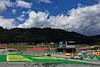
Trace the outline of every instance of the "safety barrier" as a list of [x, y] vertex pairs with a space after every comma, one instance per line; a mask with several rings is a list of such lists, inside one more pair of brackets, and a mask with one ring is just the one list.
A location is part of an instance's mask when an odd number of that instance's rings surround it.
[[71, 54], [69, 53], [63, 53], [63, 55], [67, 56], [71, 56]]
[[87, 55], [83, 55], [71, 54], [71, 57], [77, 56], [90, 59], [100, 60], [100, 57], [98, 56], [93, 56]]
[[50, 49], [48, 48], [32, 48], [30, 49], [26, 50], [28, 51], [48, 51]]
[[[99, 56], [95, 56], [85, 55], [80, 55], [74, 54], [70, 54], [71, 57], [79, 56], [80, 57], [91, 59], [100, 60], [100, 57]], [[42, 52], [35, 51], [34, 53], [41, 53], [52, 54], [65, 55], [65, 53], [61, 52], [44, 52], [40, 51]]]
[[35, 51], [34, 53], [42, 53], [53, 54], [63, 55], [63, 53], [61, 52], [41, 52], [43, 51], [39, 52]]

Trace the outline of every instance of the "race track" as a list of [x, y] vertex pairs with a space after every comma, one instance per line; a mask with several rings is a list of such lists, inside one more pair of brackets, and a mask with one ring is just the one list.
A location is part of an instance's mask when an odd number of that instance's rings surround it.
[[[19, 56], [14, 55], [13, 58], [10, 54], [8, 57], [9, 58], [11, 59], [8, 59], [8, 62], [0, 62], [0, 67], [48, 67], [46, 66], [51, 67], [100, 67], [100, 61], [98, 60], [84, 59], [83, 60], [69, 59], [65, 56], [63, 55], [58, 55], [52, 54], [50, 59], [50, 57], [49, 56], [49, 60], [45, 60], [47, 62], [43, 62], [44, 60], [39, 60], [42, 59], [48, 59], [41, 56], [42, 54], [35, 53], [31, 52], [25, 52], [24, 50], [23, 54], [26, 55], [32, 55], [33, 57], [33, 54], [36, 58], [33, 59], [34, 62], [30, 61], [32, 60], [27, 59], [25, 60], [30, 62], [23, 62], [25, 58], [25, 55], [24, 57], [20, 56], [19, 57], [19, 61], [17, 58], [17, 62], [14, 60], [10, 60], [12, 59], [10, 58], [15, 59]], [[80, 62], [87, 62], [85, 63], [70, 63], [69, 61], [73, 62], [71, 61]], [[9, 52], [2, 52], [4, 53], [0, 53], [2, 54], [6, 54]], [[65, 61], [65, 62], [60, 59], [66, 59]], [[63, 62], [65, 63], [60, 63], [57, 61]], [[35, 61], [39, 61], [38, 60], [42, 62], [37, 62]], [[48, 63], [50, 62], [55, 62], [53, 63]], [[13, 53], [17, 53], [15, 52], [10, 52]], [[18, 62], [21, 61], [22, 60], [22, 62]], [[68, 61], [66, 62], [67, 59]], [[57, 62], [59, 63], [54, 63]], [[89, 63], [91, 64], [86, 64]], [[37, 57], [38, 56], [40, 57]], [[55, 61], [52, 61], [53, 60]]]

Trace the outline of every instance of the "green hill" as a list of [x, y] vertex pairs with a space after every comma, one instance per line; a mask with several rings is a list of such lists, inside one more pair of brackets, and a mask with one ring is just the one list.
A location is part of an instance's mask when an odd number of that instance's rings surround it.
[[56, 42], [70, 40], [74, 40], [78, 43], [94, 43], [95, 41], [95, 40], [91, 38], [75, 32], [68, 32], [67, 30], [67, 32], [63, 30], [59, 29], [44, 28], [43, 29], [39, 28], [31, 28], [27, 29], [21, 28], [15, 28], [10, 30], [4, 29], [1, 27], [0, 30], [0, 43], [5, 43], [20, 42], [50, 42], [51, 41]]
[[100, 39], [100, 35], [97, 35], [93, 36], [89, 36], [96, 39]]

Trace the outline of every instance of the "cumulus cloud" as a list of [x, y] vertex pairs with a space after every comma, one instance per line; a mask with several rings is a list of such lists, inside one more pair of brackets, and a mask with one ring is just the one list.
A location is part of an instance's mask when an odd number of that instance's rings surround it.
[[6, 19], [2, 16], [0, 16], [0, 26], [4, 28], [8, 28], [7, 29], [11, 28], [15, 26], [13, 23], [15, 20], [13, 19]]
[[[7, 7], [14, 7], [16, 5], [18, 7], [27, 8], [31, 8], [31, 7], [33, 3], [29, 3], [22, 0], [16, 0], [16, 2], [12, 2], [9, 0], [0, 0], [0, 13], [5, 12], [3, 11], [7, 10]], [[16, 13], [16, 10], [12, 10], [13, 13]]]
[[20, 21], [24, 21], [25, 20], [24, 17], [25, 16], [22, 12], [22, 16], [21, 14], [20, 17], [16, 17], [16, 19], [18, 19]]
[[98, 1], [98, 4], [100, 4], [100, 0], [96, 0]]
[[100, 5], [94, 5], [92, 6], [87, 6], [83, 8], [80, 8], [80, 7], [76, 9], [73, 9], [69, 11], [69, 18], [68, 16], [67, 22], [71, 22], [70, 23], [72, 27], [70, 30], [78, 32], [82, 34], [89, 35], [91, 35], [100, 34], [99, 30], [100, 32], [100, 18], [99, 20], [100, 16]]
[[[63, 29], [67, 31], [73, 31], [86, 35], [96, 35], [100, 34], [99, 30], [100, 32], [100, 0], [98, 0], [98, 4], [90, 6], [82, 6], [82, 4], [78, 4], [78, 8], [74, 9], [76, 8], [74, 8], [68, 11], [68, 15], [60, 14], [55, 16], [51, 16], [49, 12], [47, 10], [44, 12], [38, 11], [37, 13], [34, 11], [29, 10], [26, 12], [27, 11], [23, 11], [21, 16], [16, 18], [20, 21], [24, 21], [25, 20], [25, 22], [21, 24], [18, 25], [18, 27], [23, 28], [40, 27], [39, 28], [49, 27], [52, 28], [58, 28]], [[7, 9], [7, 7], [13, 7], [14, 5], [14, 4], [19, 7], [26, 8], [31, 8], [32, 4], [32, 3], [25, 2], [24, 0], [17, 0], [16, 3], [11, 3], [10, 0], [0, 0], [0, 13], [1, 13]], [[13, 19], [5, 19], [4, 17], [0, 16], [0, 26], [2, 26], [4, 28], [8, 28], [13, 27], [15, 26], [13, 22], [15, 22], [15, 20]], [[49, 0], [34, 0], [38, 2], [38, 3], [42, 2], [49, 3], [53, 3]], [[29, 18], [26, 20], [23, 17], [26, 15], [24, 14], [29, 14]], [[12, 12], [15, 14], [16, 13], [16, 9], [12, 9]]]
[[12, 9], [12, 13], [15, 14], [16, 14], [16, 9]]
[[28, 14], [32, 11], [30, 10], [26, 11], [22, 11], [22, 14]]
[[97, 5], [83, 7], [79, 7], [75, 9], [74, 8], [69, 11], [68, 12], [68, 16], [63, 14], [62, 14], [55, 16], [49, 16], [49, 14], [45, 12], [40, 12], [40, 10], [37, 14], [35, 11], [31, 11], [29, 14], [29, 19], [24, 22], [24, 23], [19, 25], [18, 27], [25, 28], [38, 27], [40, 28], [45, 27], [58, 28], [63, 29], [67, 31], [73, 31], [86, 35], [96, 35], [100, 34], [99, 30], [100, 32], [100, 5], [97, 4]]
[[26, 28], [37, 27], [42, 27], [46, 24], [47, 20], [48, 14], [41, 12], [36, 13], [35, 11], [31, 11], [29, 14], [29, 19], [25, 21], [25, 23], [19, 25], [18, 27], [22, 28]]
[[38, 3], [44, 2], [45, 3], [53, 3], [49, 0], [33, 0], [36, 1]]
[[1, 13], [7, 9], [7, 5], [9, 7], [13, 7], [14, 3], [11, 3], [10, 0], [0, 0], [0, 13]]
[[14, 5], [14, 3], [12, 2], [9, 1], [11, 0], [1, 0], [9, 7], [13, 7]]
[[16, 2], [16, 6], [18, 6], [24, 8], [31, 8], [31, 7], [33, 3], [29, 3], [22, 0], [17, 0]]
[[19, 17], [24, 17], [26, 15], [23, 14]]
[[24, 21], [24, 18], [20, 17], [18, 17], [16, 18], [20, 21]]
[[0, 2], [0, 13], [1, 13], [7, 9], [4, 3]]

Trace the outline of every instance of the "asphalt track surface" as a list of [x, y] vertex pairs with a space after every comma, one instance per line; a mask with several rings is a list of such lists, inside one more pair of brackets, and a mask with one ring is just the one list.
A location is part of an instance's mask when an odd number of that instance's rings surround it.
[[[27, 62], [0, 62], [0, 67], [100, 67], [100, 65], [96, 64], [82, 64], [68, 63], [41, 63]], [[76, 60], [79, 61], [84, 61], [89, 62], [100, 63], [100, 60], [96, 60], [86, 59], [85, 58], [82, 60]], [[56, 55], [52, 54], [51, 57], [65, 58], [69, 60], [74, 60], [77, 61], [74, 59], [68, 59], [66, 56], [62, 55]], [[32, 52], [23, 52], [23, 54], [30, 55], [40, 55], [40, 56], [43, 54], [40, 54]], [[6, 54], [9, 52], [3, 52], [1, 53], [0, 54]], [[11, 53], [13, 53], [12, 51]], [[14, 53], [16, 53], [15, 51]]]
[[20, 62], [22, 63], [18, 62], [0, 62], [0, 67], [100, 67], [100, 65], [86, 64], [77, 64], [71, 63], [73, 64], [67, 63], [32, 63]]
[[[100, 64], [100, 60], [96, 60], [92, 59], [83, 58], [83, 60], [72, 59], [68, 59], [68, 57], [63, 55], [51, 54], [51, 57], [60, 58], [62, 58], [70, 60], [74, 60], [77, 61], [75, 60], [80, 61], [93, 62], [99, 64]], [[45, 53], [35, 53], [32, 51], [33, 52], [29, 51], [31, 52], [23, 51], [22, 53], [26, 55], [37, 55], [41, 56]], [[14, 53], [18, 53], [16, 52], [4, 52], [0, 53], [1, 54]]]
[[[96, 60], [92, 59], [83, 58], [83, 60], [71, 59], [68, 60], [74, 60], [81, 61], [92, 62], [100, 64], [100, 60]], [[68, 59], [68, 57], [67, 56], [61, 55], [51, 54], [51, 57], [62, 58]], [[41, 53], [28, 52], [23, 52], [23, 54], [34, 55], [38, 55], [42, 56], [43, 54], [44, 53], [39, 54]]]

